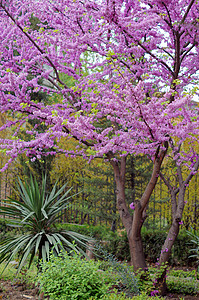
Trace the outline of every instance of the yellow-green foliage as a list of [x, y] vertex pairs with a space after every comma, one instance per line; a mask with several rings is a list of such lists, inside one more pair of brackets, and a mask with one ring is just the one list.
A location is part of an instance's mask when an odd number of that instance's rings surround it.
[[[151, 196], [151, 200], [149, 204], [149, 210], [153, 213], [149, 214], [149, 219], [153, 220], [156, 226], [166, 226], [172, 222], [171, 209], [171, 197], [167, 187], [159, 177], [155, 190]], [[199, 212], [198, 208], [199, 204], [199, 176], [197, 172], [193, 177], [186, 188], [185, 195], [185, 204], [183, 216], [183, 224], [182, 228], [191, 229], [189, 228], [193, 227], [198, 230], [199, 225], [198, 220], [199, 216]], [[175, 189], [179, 187], [179, 182], [177, 172], [177, 167], [169, 152], [169, 156], [165, 160], [162, 168], [162, 172], [165, 176], [171, 185]], [[198, 142], [190, 145], [187, 139], [183, 144], [181, 148], [184, 152], [190, 152], [193, 146], [199, 154], [199, 146]], [[183, 179], [184, 181], [191, 172], [186, 164], [182, 164], [181, 167]], [[188, 161], [187, 164], [191, 164]]]

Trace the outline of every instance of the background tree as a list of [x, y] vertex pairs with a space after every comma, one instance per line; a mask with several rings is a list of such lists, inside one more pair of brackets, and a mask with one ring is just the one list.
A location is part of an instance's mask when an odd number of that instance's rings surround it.
[[[30, 135], [29, 141], [14, 139], [1, 140], [1, 149], [7, 149], [8, 163], [12, 162], [20, 153], [25, 153], [34, 160], [42, 155], [53, 155], [58, 152], [73, 155], [81, 155], [85, 158], [103, 157], [110, 162], [113, 167], [116, 185], [117, 205], [120, 216], [128, 235], [131, 257], [135, 270], [146, 267], [141, 238], [141, 229], [145, 219], [150, 197], [156, 185], [162, 164], [168, 150], [171, 150], [170, 155], [181, 164], [187, 163], [191, 171], [189, 180], [198, 168], [199, 158], [194, 146], [198, 131], [198, 108], [192, 105], [191, 94], [196, 92], [198, 64], [198, 2], [193, 0], [176, 1], [172, 0], [128, 1], [103, 1], [99, 4], [94, 1], [73, 1], [69, 0], [37, 3], [35, 8], [35, 1], [28, 0], [25, 4], [18, 0], [6, 7], [4, 0], [0, 2], [1, 10], [1, 25], [4, 30], [1, 36], [0, 52], [1, 60], [1, 100], [0, 104], [2, 111], [12, 113], [16, 120], [8, 123], [7, 126], [17, 125], [20, 130], [28, 119], [37, 119], [49, 128], [43, 133], [38, 133], [35, 129], [25, 132]], [[150, 179], [140, 199], [134, 202], [134, 214], [130, 213], [125, 197], [125, 175], [127, 154], [148, 154], [153, 162]], [[31, 90], [41, 91], [52, 95], [57, 94], [61, 101], [48, 105], [31, 99]], [[58, 147], [57, 143], [61, 137], [74, 139], [82, 145], [74, 151], [66, 151]], [[173, 217], [176, 237], [180, 226], [184, 205], [180, 205]], [[40, 20], [37, 30], [32, 29], [30, 19], [32, 15]], [[184, 151], [183, 144], [188, 137], [192, 146], [190, 151]], [[70, 86], [62, 75], [65, 74], [72, 78], [75, 86]], [[42, 85], [39, 81], [42, 77], [50, 84]], [[187, 187], [183, 182], [182, 195]], [[173, 244], [169, 243], [168, 253]], [[163, 247], [162, 252], [167, 252], [167, 248]]]

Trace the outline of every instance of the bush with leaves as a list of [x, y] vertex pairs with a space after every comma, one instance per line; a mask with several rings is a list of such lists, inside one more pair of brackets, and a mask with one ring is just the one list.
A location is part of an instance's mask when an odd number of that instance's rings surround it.
[[[101, 299], [104, 300], [148, 300], [149, 298], [149, 296], [145, 293], [141, 293], [141, 295], [134, 296], [129, 298], [125, 293], [118, 293], [117, 291], [106, 295]], [[164, 298], [158, 296], [154, 296], [154, 297], [150, 299], [157, 300], [161, 300], [161, 299], [163, 300]], [[95, 298], [91, 297], [93, 298], [89, 298], [89, 300], [97, 300], [99, 299]]]
[[177, 270], [174, 269], [170, 270], [168, 276], [171, 276], [179, 278], [192, 278], [198, 280], [199, 280], [199, 275], [195, 269], [191, 270], [187, 271], [189, 270], [185, 271], [180, 269]]
[[[18, 191], [21, 201], [10, 198], [5, 201], [7, 206], [0, 206], [0, 214], [11, 218], [10, 225], [16, 228], [21, 227], [26, 230], [17, 236], [13, 237], [8, 237], [0, 242], [0, 263], [6, 260], [6, 266], [18, 253], [21, 257], [19, 263], [18, 272], [29, 258], [29, 267], [31, 264], [34, 257], [38, 254], [38, 259], [48, 260], [51, 248], [58, 254], [62, 248], [67, 251], [72, 249], [83, 254], [82, 246], [86, 246], [86, 242], [91, 241], [91, 238], [85, 236], [74, 232], [60, 229], [59, 231], [55, 225], [59, 214], [69, 205], [69, 200], [72, 196], [70, 194], [71, 189], [65, 191], [66, 187], [66, 183], [58, 191], [56, 183], [49, 194], [47, 194], [46, 189], [46, 177], [42, 179], [41, 187], [39, 187], [39, 183], [31, 177], [30, 179], [30, 183], [25, 182], [24, 185], [19, 178]], [[75, 246], [73, 240], [77, 244]]]
[[186, 278], [176, 277], [172, 276], [168, 276], [167, 281], [167, 287], [169, 292], [172, 293], [179, 293], [185, 295], [195, 295], [198, 293], [199, 289], [199, 282], [193, 278], [192, 277]]
[[99, 262], [95, 262], [94, 260], [90, 260], [82, 259], [79, 255], [74, 252], [70, 255], [65, 252], [61, 252], [58, 256], [51, 254], [49, 261], [43, 262], [41, 264], [41, 272], [38, 276], [38, 282], [42, 291], [43, 291], [45, 296], [50, 296], [50, 299], [55, 299], [64, 300], [68, 299], [72, 300], [75, 299], [88, 300], [91, 296], [94, 299], [100, 299], [107, 294], [111, 285], [116, 281], [110, 273], [110, 270], [106, 272], [99, 269]]

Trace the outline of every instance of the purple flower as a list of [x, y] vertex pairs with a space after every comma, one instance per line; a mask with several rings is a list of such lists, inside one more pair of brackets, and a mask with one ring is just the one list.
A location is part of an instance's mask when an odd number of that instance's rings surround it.
[[132, 210], [136, 209], [135, 208], [133, 201], [130, 205], [129, 205]]
[[152, 297], [157, 295], [159, 292], [158, 290], [153, 290], [151, 293], [151, 295]]
[[181, 221], [180, 220], [179, 225], [183, 225], [183, 221]]

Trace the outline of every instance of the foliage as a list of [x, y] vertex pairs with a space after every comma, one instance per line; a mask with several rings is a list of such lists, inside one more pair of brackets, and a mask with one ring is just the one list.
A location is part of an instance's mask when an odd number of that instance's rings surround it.
[[[145, 293], [141, 293], [141, 295], [134, 296], [129, 298], [125, 293], [111, 292], [111, 293], [107, 295], [102, 298], [104, 300], [131, 300], [129, 299], [138, 300], [148, 300], [149, 298], [149, 296]], [[157, 296], [155, 296], [150, 299], [156, 300], [161, 299], [165, 299]], [[98, 300], [95, 298], [91, 298], [88, 300]]]
[[118, 261], [116, 257], [112, 254], [108, 253], [100, 244], [95, 246], [95, 251], [96, 249], [99, 255], [99, 256], [102, 260], [100, 263], [100, 268], [104, 270], [106, 270], [111, 269], [114, 274], [115, 280], [116, 278], [119, 283], [117, 288], [121, 291], [124, 291], [128, 296], [132, 295], [139, 294], [139, 287], [138, 280], [137, 280], [133, 271], [133, 268], [123, 262]]
[[0, 269], [1, 279], [6, 280], [13, 280], [15, 278], [16, 274], [16, 268], [11, 264], [8, 266], [10, 267], [5, 269], [6, 263], [1, 263], [0, 265]]
[[27, 265], [24, 267], [22, 269], [17, 275], [16, 272], [16, 265], [10, 263], [8, 268], [5, 269], [6, 264], [5, 262], [0, 265], [0, 271], [1, 277], [0, 275], [1, 280], [7, 281], [8, 280], [12, 282], [12, 284], [24, 284], [22, 285], [28, 288], [33, 286], [36, 280], [37, 272], [36, 264], [32, 264], [30, 268], [28, 269], [27, 270]]
[[191, 241], [190, 241], [193, 245], [193, 247], [196, 247], [189, 250], [192, 254], [189, 257], [191, 258], [192, 257], [197, 259], [198, 269], [199, 272], [199, 235], [195, 232], [196, 233], [192, 232], [187, 232], [188, 235], [191, 239]]
[[[167, 231], [162, 229], [163, 230], [155, 230], [143, 228], [142, 234], [144, 251], [146, 256], [147, 261], [150, 262], [156, 263], [161, 251], [161, 247], [166, 237], [167, 233]], [[170, 259], [169, 258], [169, 263], [175, 265], [179, 265], [177, 264], [183, 265], [187, 264], [190, 265], [194, 263], [195, 263], [196, 259], [194, 257], [190, 258], [189, 252], [192, 247], [191, 238], [187, 236], [187, 235], [186, 231], [182, 230], [181, 230], [173, 246]]]
[[50, 296], [50, 299], [60, 299], [58, 300], [72, 299], [70, 300], [77, 299], [86, 300], [92, 296], [97, 298], [95, 299], [101, 299], [108, 291], [110, 287], [115, 281], [109, 270], [109, 272], [99, 271], [99, 263], [92, 260], [87, 260], [83, 259], [78, 255], [74, 253], [70, 255], [62, 251], [58, 256], [51, 254], [49, 261], [41, 263], [41, 272], [38, 276], [38, 282], [42, 291], [43, 291], [46, 296]]
[[[146, 294], [148, 293], [142, 292], [141, 295], [137, 296], [133, 296], [132, 299], [135, 300], [148, 300], [150, 298], [149, 295]], [[159, 296], [155, 295], [151, 297], [151, 299], [156, 300], [161, 299], [165, 299]]]
[[[197, 135], [198, 125], [197, 108], [190, 105], [191, 94], [197, 93], [197, 82], [193, 80], [198, 68], [192, 69], [192, 63], [197, 55], [197, 35], [187, 43], [184, 35], [188, 36], [189, 30], [198, 30], [196, 25], [198, 4], [193, 2], [187, 7], [189, 0], [184, 0], [187, 5], [182, 5], [181, 1], [170, 1], [164, 5], [157, 0], [150, 6], [143, 6], [145, 2], [137, 1], [132, 5], [124, 1], [99, 4], [94, 1], [89, 6], [85, 2], [65, 0], [61, 6], [59, 1], [53, 1], [50, 6], [48, 1], [44, 1], [36, 9], [32, 0], [26, 2], [26, 9], [22, 9], [21, 0], [14, 4], [20, 9], [15, 9], [11, 4], [7, 7], [4, 2], [0, 3], [4, 32], [1, 42], [1, 69], [3, 73], [2, 80], [2, 98], [1, 103], [2, 111], [12, 115], [14, 109], [17, 121], [9, 121], [7, 126], [17, 128], [13, 138], [2, 140], [2, 149], [6, 148], [11, 158], [10, 162], [20, 153], [26, 153], [34, 159], [39, 159], [46, 148], [48, 154], [54, 154], [53, 145], [58, 151], [56, 143], [62, 136], [69, 139], [73, 137], [89, 148], [75, 149], [89, 158], [105, 156], [111, 152], [123, 156], [134, 153], [147, 153], [151, 156], [156, 154], [157, 147], [166, 142], [181, 142], [187, 138], [192, 139], [192, 129]], [[39, 134], [34, 127], [31, 131], [23, 124], [28, 120], [38, 120], [47, 127], [45, 132]], [[31, 97], [33, 93], [48, 94], [58, 98], [48, 105], [43, 100]], [[20, 129], [29, 135], [29, 141], [18, 139]], [[10, 36], [6, 32], [10, 32], [15, 42], [9, 45]], [[61, 22], [57, 22], [57, 13], [62, 14]], [[183, 51], [176, 51], [177, 40]], [[31, 25], [33, 19], [39, 22], [36, 27]], [[190, 81], [193, 87], [192, 92], [188, 92]], [[8, 52], [13, 51], [12, 63]], [[188, 25], [185, 29], [182, 25], [186, 20]], [[174, 30], [174, 24], [179, 24], [178, 30]], [[168, 138], [177, 136], [177, 139], [172, 141]], [[174, 57], [178, 55], [178, 67]], [[174, 14], [173, 5], [179, 14]], [[56, 78], [52, 78], [52, 72], [56, 73]], [[76, 152], [68, 150], [69, 155]], [[97, 38], [98, 43], [93, 47]], [[78, 17], [80, 23], [75, 22]], [[59, 40], [59, 49], [56, 47]], [[19, 75], [25, 73], [26, 77]], [[28, 67], [29, 73], [25, 72]]]
[[[81, 234], [87, 235], [92, 237], [99, 241], [104, 250], [108, 253], [115, 256], [118, 260], [125, 261], [130, 261], [130, 256], [129, 252], [128, 239], [125, 230], [119, 230], [113, 233], [110, 229], [111, 228], [104, 225], [95, 225], [97, 226], [89, 225], [67, 224], [57, 224], [58, 228], [63, 228], [67, 230], [75, 231]], [[148, 263], [156, 263], [161, 251], [161, 246], [167, 234], [166, 230], [158, 230], [148, 229], [145, 227], [143, 227], [142, 234], [142, 240], [144, 248], [145, 255]], [[192, 249], [193, 245], [191, 242], [191, 238], [187, 236], [187, 231], [181, 230], [174, 244], [169, 262], [170, 264], [175, 265], [191, 265], [195, 264], [196, 260], [194, 257], [190, 257], [189, 251]]]
[[30, 267], [34, 257], [38, 252], [39, 259], [47, 260], [49, 256], [50, 249], [53, 248], [56, 253], [59, 253], [60, 249], [64, 249], [68, 250], [72, 248], [78, 252], [84, 253], [80, 247], [74, 245], [73, 240], [82, 245], [86, 246], [84, 242], [90, 240], [84, 236], [74, 232], [63, 230], [57, 230], [54, 224], [58, 217], [59, 212], [68, 205], [70, 197], [70, 189], [65, 191], [66, 187], [66, 184], [62, 186], [59, 190], [56, 190], [57, 186], [55, 184], [50, 194], [46, 194], [46, 178], [43, 179], [40, 189], [38, 182], [31, 177], [29, 185], [26, 181], [25, 186], [19, 178], [18, 191], [22, 201], [20, 201], [10, 198], [6, 202], [6, 206], [1, 206], [0, 210], [0, 214], [13, 218], [10, 221], [12, 227], [22, 227], [28, 231], [20, 234], [16, 237], [8, 237], [0, 242], [0, 262], [7, 261], [6, 267], [18, 252], [21, 257], [18, 268], [19, 271], [25, 263], [28, 258]]
[[167, 282], [168, 291], [172, 293], [178, 293], [186, 295], [188, 294], [191, 295], [197, 294], [199, 290], [199, 282], [191, 277], [187, 278], [177, 277], [168, 276], [166, 283]]
[[66, 223], [60, 223], [56, 224], [57, 228], [62, 228], [68, 230], [75, 231], [81, 234], [87, 235], [92, 237], [98, 240], [110, 241], [115, 237], [119, 235], [118, 234], [117, 232], [112, 232], [110, 228], [111, 227], [109, 227], [105, 225], [93, 225], [83, 224], [85, 225]]
[[179, 269], [180, 270], [172, 269], [171, 269], [168, 274], [168, 276], [170, 276], [180, 278], [191, 278], [199, 280], [199, 275], [196, 270], [186, 271]]
[[140, 290], [140, 291], [145, 292], [149, 295], [153, 296], [155, 295], [159, 295], [160, 293], [161, 292], [157, 289], [156, 284], [158, 281], [164, 274], [167, 268], [167, 264], [163, 264], [159, 265], [154, 266], [156, 267], [150, 266], [146, 269], [148, 270], [143, 270], [141, 269], [136, 272], [136, 278], [137, 278]]
[[[53, 167], [51, 173], [51, 179], [53, 183], [58, 180], [58, 184], [61, 185], [67, 179], [68, 184], [74, 188], [77, 192], [82, 191], [75, 199], [72, 203], [71, 209], [67, 209], [67, 213], [63, 217], [64, 221], [83, 224], [86, 223], [95, 224], [102, 221], [102, 223], [113, 222], [114, 219], [118, 220], [119, 216], [116, 216], [116, 209], [114, 189], [114, 179], [112, 170], [110, 170], [109, 164], [102, 163], [102, 159], [97, 159], [89, 164], [81, 157], [66, 157], [63, 155], [55, 156]], [[63, 138], [58, 144], [60, 148], [62, 146], [65, 150], [69, 149], [72, 150], [78, 144], [71, 141], [65, 142]]]

